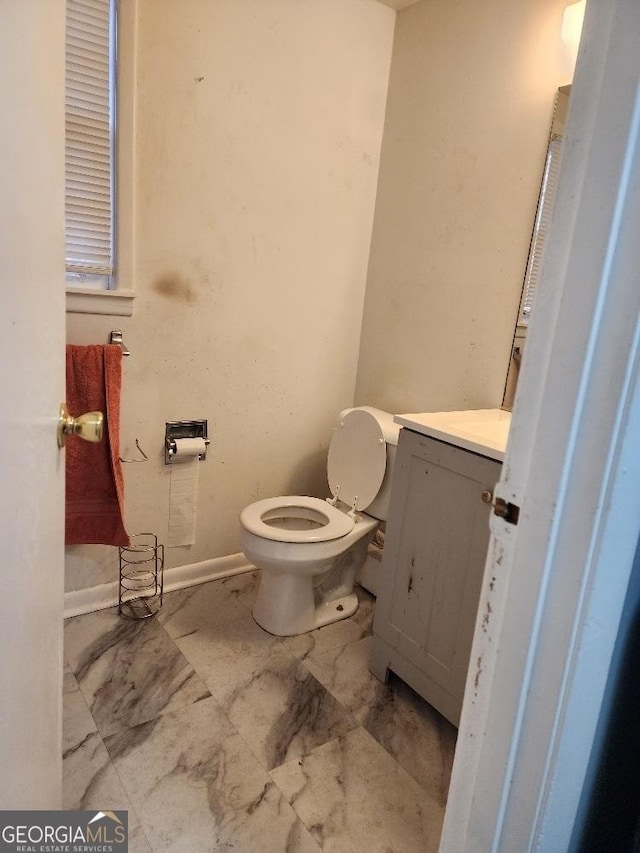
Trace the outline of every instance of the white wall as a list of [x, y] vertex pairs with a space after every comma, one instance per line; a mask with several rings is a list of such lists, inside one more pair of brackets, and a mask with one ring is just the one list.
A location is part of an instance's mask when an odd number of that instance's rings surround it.
[[480, 408], [500, 405], [538, 193], [556, 89], [571, 80], [571, 63], [559, 35], [566, 0], [421, 0], [398, 14], [358, 371], [356, 401], [396, 412]]
[[[258, 498], [291, 491], [322, 495], [326, 488], [324, 458], [335, 413], [353, 402], [359, 341], [395, 13], [374, 0], [182, 0], [139, 0], [136, 103], [136, 221], [134, 237], [135, 306], [133, 319], [68, 315], [68, 340], [74, 343], [107, 342], [109, 329], [121, 327], [132, 357], [123, 361], [122, 449], [131, 454], [136, 436], [151, 459], [150, 464], [125, 466], [126, 520], [129, 531], [150, 530], [166, 541], [169, 474], [161, 459], [165, 420], [207, 418], [212, 441], [207, 461], [201, 467], [197, 545], [168, 550], [167, 566], [192, 563], [238, 551], [237, 518], [242, 506]], [[66, 589], [82, 588], [116, 579], [117, 549], [87, 546], [68, 550]]]

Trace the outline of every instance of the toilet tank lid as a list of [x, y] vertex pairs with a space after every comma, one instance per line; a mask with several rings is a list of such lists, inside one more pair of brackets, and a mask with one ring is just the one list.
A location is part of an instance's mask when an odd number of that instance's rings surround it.
[[387, 463], [387, 444], [397, 444], [399, 428], [393, 421], [393, 415], [371, 407], [360, 407], [341, 411], [339, 424], [332, 437], [329, 450], [327, 468], [329, 486], [333, 495], [343, 503], [363, 511], [375, 500], [384, 480]]

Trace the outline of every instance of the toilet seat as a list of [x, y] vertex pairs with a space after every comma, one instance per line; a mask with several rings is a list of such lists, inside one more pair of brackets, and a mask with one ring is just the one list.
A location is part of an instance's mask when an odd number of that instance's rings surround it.
[[387, 462], [387, 436], [378, 417], [371, 415], [378, 410], [363, 407], [350, 410], [342, 414], [339, 426], [335, 429], [330, 443], [327, 462], [327, 472], [329, 487], [334, 498], [356, 510], [366, 511], [379, 493], [385, 477]]
[[[274, 541], [299, 543], [328, 541], [345, 536], [354, 528], [355, 520], [320, 498], [302, 496], [281, 496], [256, 501], [241, 512], [240, 519], [242, 526], [251, 533], [257, 536]], [[268, 520], [285, 519], [289, 518], [310, 521], [322, 525], [305, 529], [293, 529], [269, 524]]]

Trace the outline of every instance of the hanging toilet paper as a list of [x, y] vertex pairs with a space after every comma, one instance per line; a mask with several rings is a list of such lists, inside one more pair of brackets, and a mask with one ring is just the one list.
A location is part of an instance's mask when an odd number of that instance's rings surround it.
[[204, 438], [184, 438], [175, 440], [176, 447], [175, 460], [171, 463], [169, 521], [167, 543], [168, 547], [195, 544], [198, 497], [199, 455], [205, 452], [206, 446]]

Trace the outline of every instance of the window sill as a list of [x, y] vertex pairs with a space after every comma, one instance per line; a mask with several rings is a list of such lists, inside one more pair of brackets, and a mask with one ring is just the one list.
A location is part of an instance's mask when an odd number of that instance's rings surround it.
[[134, 292], [130, 290], [118, 290], [108, 291], [85, 288], [67, 287], [66, 292], [66, 313], [75, 313], [120, 316], [132, 316], [133, 308]]

